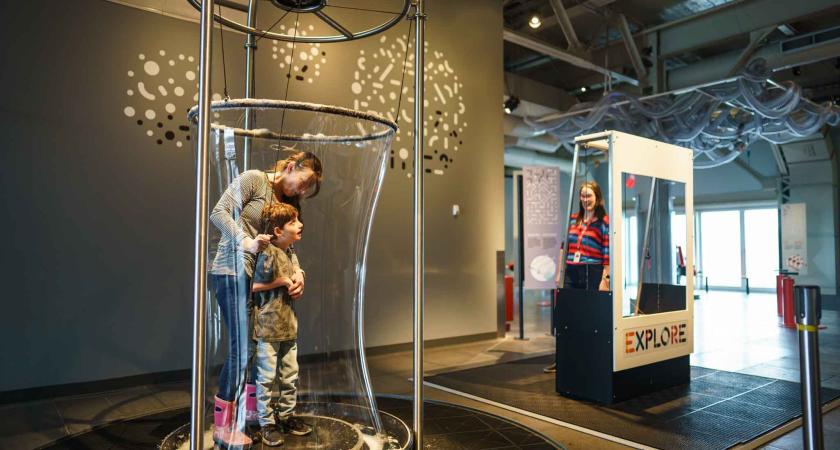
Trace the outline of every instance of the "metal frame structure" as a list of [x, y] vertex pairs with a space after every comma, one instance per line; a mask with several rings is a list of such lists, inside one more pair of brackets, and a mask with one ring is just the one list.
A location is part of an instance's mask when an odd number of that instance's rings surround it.
[[[254, 94], [254, 35], [269, 39], [307, 43], [348, 41], [373, 35], [386, 30], [407, 16], [410, 5], [415, 7], [415, 95], [414, 138], [415, 142], [414, 203], [414, 366], [413, 425], [415, 448], [423, 448], [423, 334], [424, 308], [424, 185], [424, 132], [423, 128], [425, 23], [426, 19], [424, 0], [404, 0], [402, 10], [392, 19], [375, 27], [355, 33], [349, 31], [318, 9], [311, 11], [296, 11], [302, 13], [311, 12], [342, 34], [334, 36], [289, 36], [256, 28], [256, 0], [249, 0], [248, 13], [248, 26], [233, 22], [213, 13], [215, 0], [186, 0], [200, 11], [200, 38], [199, 87], [197, 113], [196, 195], [195, 200], [196, 213], [193, 329], [193, 356], [191, 402], [190, 450], [204, 450], [204, 416], [205, 388], [204, 367], [206, 363], [206, 329], [205, 325], [207, 294], [206, 282], [209, 217], [208, 213], [209, 175], [210, 97], [212, 57], [212, 27], [214, 20], [247, 34], [246, 96], [251, 99]], [[228, 0], [218, 0], [219, 5], [243, 10], [244, 5]]]
[[[215, 0], [216, 4], [249, 14], [246, 25], [226, 18], [219, 14], [213, 14], [214, 20], [231, 28], [242, 32], [248, 35], [257, 35], [261, 38], [284, 41], [306, 43], [317, 43], [338, 42], [359, 39], [377, 34], [386, 30], [400, 22], [407, 14], [410, 6], [414, 3], [422, 3], [418, 1], [404, 0], [401, 11], [392, 11], [393, 17], [379, 24], [365, 30], [355, 32], [342, 25], [332, 17], [325, 13], [323, 9], [330, 6], [326, 1], [318, 2], [322, 4], [312, 7], [298, 7], [281, 5], [282, 1], [278, 0], [271, 0], [274, 5], [289, 12], [306, 13], [312, 14], [341, 34], [326, 36], [303, 36], [291, 35], [258, 29], [252, 12], [256, 10], [256, 0], [248, 0], [248, 5], [241, 4], [231, 0]], [[205, 0], [186, 0], [197, 10], [202, 11]]]

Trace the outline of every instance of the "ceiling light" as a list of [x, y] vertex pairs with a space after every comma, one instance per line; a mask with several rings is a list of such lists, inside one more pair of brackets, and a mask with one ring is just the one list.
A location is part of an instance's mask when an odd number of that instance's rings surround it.
[[542, 23], [540, 19], [537, 15], [535, 15], [530, 18], [528, 24], [532, 29], [536, 29], [540, 27]]
[[582, 93], [587, 91], [587, 88], [584, 86], [580, 88], [580, 92], [582, 92]]
[[510, 95], [503, 103], [505, 113], [510, 114], [518, 107], [520, 103], [520, 99], [515, 96]]

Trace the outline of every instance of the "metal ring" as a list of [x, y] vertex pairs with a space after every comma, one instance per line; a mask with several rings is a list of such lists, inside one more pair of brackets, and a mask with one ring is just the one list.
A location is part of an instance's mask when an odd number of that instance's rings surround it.
[[[283, 134], [265, 129], [247, 129], [211, 124], [211, 128], [217, 130], [228, 128], [232, 128], [235, 135], [303, 142], [319, 142], [323, 143], [340, 142], [359, 142], [379, 139], [396, 133], [398, 125], [394, 122], [374, 113], [364, 112], [338, 106], [283, 100], [261, 99], [230, 99], [210, 102], [210, 112], [217, 112], [226, 110], [250, 108], [267, 110], [272, 109], [280, 109], [306, 111], [336, 115], [377, 123], [387, 127], [383, 130], [364, 135], [333, 136], [302, 134]], [[192, 123], [196, 123], [198, 116], [198, 106], [196, 105], [188, 111], [188, 120]]]
[[[411, 5], [411, 0], [403, 0], [402, 10], [391, 19], [371, 28], [357, 32], [350, 31], [320, 9], [309, 12], [299, 12], [299, 14], [312, 14], [331, 27], [339, 31], [339, 35], [321, 36], [296, 36], [262, 30], [225, 18], [214, 12], [214, 20], [217, 22], [244, 33], [274, 40], [307, 43], [318, 43], [341, 42], [358, 39], [374, 35], [387, 30], [397, 24], [406, 16]], [[248, 13], [248, 5], [241, 5], [228, 1], [216, 0], [220, 5], [230, 7]], [[196, 10], [201, 11], [201, 0], [187, 0]]]

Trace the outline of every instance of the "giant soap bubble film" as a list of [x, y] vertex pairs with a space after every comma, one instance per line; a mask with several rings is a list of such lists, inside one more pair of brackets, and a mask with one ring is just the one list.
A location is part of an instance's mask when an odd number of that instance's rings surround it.
[[[290, 302], [298, 322], [297, 345], [298, 375], [295, 414], [314, 430], [306, 436], [284, 435], [284, 448], [358, 449], [407, 448], [411, 440], [408, 428], [399, 419], [377, 410], [363, 355], [363, 336], [365, 261], [369, 235], [391, 141], [397, 125], [377, 116], [335, 107], [276, 100], [235, 100], [214, 102], [211, 108], [209, 209], [231, 195], [235, 206], [225, 211], [233, 222], [241, 222], [248, 213], [248, 201], [255, 201], [255, 191], [269, 192], [269, 179], [283, 173], [283, 161], [300, 152], [311, 152], [319, 159], [323, 169], [319, 193], [311, 186], [299, 203], [303, 231], [301, 240], [294, 244], [293, 251], [306, 275], [303, 296]], [[234, 397], [228, 405], [229, 433], [242, 433], [259, 445], [259, 426], [248, 420], [249, 396], [253, 397], [254, 365], [253, 316], [244, 305], [236, 313], [218, 293], [219, 278], [208, 273], [205, 447], [243, 448], [242, 438], [214, 435], [214, 421], [218, 424], [220, 385]], [[240, 247], [234, 250], [217, 225], [220, 208], [211, 213], [208, 255], [210, 272], [218, 272], [217, 258], [232, 254], [236, 275], [225, 278], [240, 300], [256, 298], [248, 295], [255, 258]], [[288, 397], [275, 383], [270, 405], [281, 412]], [[246, 349], [244, 343], [237, 346], [236, 339], [246, 335], [248, 354], [236, 356], [236, 349]], [[253, 114], [250, 129], [244, 129], [245, 114]], [[259, 207], [281, 200], [265, 196]], [[195, 107], [190, 115], [195, 135], [197, 114]], [[259, 233], [269, 233], [263, 220]], [[222, 371], [227, 380], [219, 380]]]

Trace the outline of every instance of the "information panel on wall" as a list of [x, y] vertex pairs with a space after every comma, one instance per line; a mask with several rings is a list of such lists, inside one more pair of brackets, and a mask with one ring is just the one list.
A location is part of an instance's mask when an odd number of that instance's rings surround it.
[[784, 269], [790, 271], [797, 272], [801, 275], [808, 274], [807, 242], [806, 203], [790, 203], [782, 205], [781, 212], [782, 241], [781, 246], [783, 265]]
[[523, 168], [523, 214], [524, 260], [525, 276], [524, 285], [525, 289], [554, 289], [555, 279], [558, 263], [557, 259], [560, 248], [561, 233], [560, 170], [556, 167], [533, 166]]

